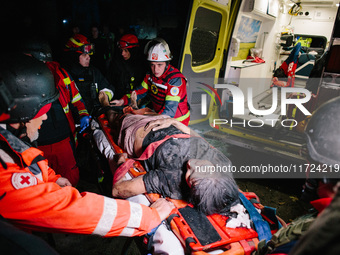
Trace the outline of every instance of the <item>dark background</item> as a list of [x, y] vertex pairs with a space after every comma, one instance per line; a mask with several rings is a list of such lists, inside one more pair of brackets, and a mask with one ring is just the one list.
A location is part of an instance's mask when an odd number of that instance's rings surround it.
[[[135, 32], [131, 27], [140, 26], [147, 28], [151, 28], [157, 31], [157, 35], [164, 38], [168, 43], [174, 54], [178, 53], [182, 43], [189, 9], [190, 0], [123, 0], [119, 1], [115, 0], [33, 0], [29, 1], [13, 0], [11, 1], [2, 1], [0, 6], [1, 36], [2, 47], [6, 50], [15, 48], [18, 42], [28, 36], [36, 35], [45, 37], [51, 45], [53, 50], [57, 52], [62, 48], [71, 34], [71, 29], [74, 24], [79, 26], [81, 35], [89, 36], [92, 24], [97, 24], [101, 28], [102, 24], [107, 24], [115, 35], [116, 39], [122, 35], [118, 32], [122, 29], [126, 32]], [[138, 38], [142, 40], [150, 38]], [[64, 24], [63, 20], [68, 20]]]

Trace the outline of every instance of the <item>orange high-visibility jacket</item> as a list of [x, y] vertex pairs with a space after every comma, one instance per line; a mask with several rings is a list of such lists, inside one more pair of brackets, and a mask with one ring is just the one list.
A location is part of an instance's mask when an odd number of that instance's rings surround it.
[[[97, 234], [103, 236], [134, 236], [148, 233], [161, 222], [156, 209], [124, 200], [115, 199], [88, 192], [79, 193], [75, 188], [69, 186], [62, 188], [54, 182], [60, 177], [48, 165], [40, 150], [28, 146], [9, 132], [0, 127], [0, 155], [1, 159], [0, 170], [0, 214], [19, 227], [30, 230], [84, 234]], [[11, 157], [15, 162], [11, 163]]]

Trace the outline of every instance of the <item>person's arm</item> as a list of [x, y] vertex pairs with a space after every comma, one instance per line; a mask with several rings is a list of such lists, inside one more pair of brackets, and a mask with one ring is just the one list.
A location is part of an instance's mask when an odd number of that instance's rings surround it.
[[98, 82], [98, 93], [101, 91], [105, 92], [109, 99], [109, 101], [112, 100], [112, 99], [114, 95], [115, 87], [108, 82], [108, 81], [102, 74], [98, 69], [93, 67], [94, 69], [95, 81]]
[[71, 95], [70, 102], [77, 110], [78, 112], [77, 111], [80, 121], [80, 129], [81, 127], [80, 133], [84, 131], [89, 125], [90, 121], [90, 117], [88, 112], [85, 106], [85, 104], [76, 86], [74, 81], [68, 73], [64, 70], [65, 72], [68, 76], [67, 78], [70, 80], [69, 89], [70, 87], [69, 91]]
[[67, 77], [70, 81], [70, 89], [71, 97], [70, 99], [72, 104], [78, 111], [79, 117], [81, 118], [85, 116], [89, 116], [89, 115], [88, 111], [87, 111], [84, 103], [78, 89], [77, 88], [75, 84], [75, 82], [71, 76], [64, 70], [68, 77]]
[[[161, 201], [156, 204], [152, 208], [124, 200], [114, 199], [88, 192], [79, 193], [76, 189], [68, 186], [62, 188], [55, 183], [51, 182], [46, 183], [39, 181], [34, 185], [23, 188], [15, 189], [10, 185], [12, 175], [8, 175], [7, 181], [9, 184], [0, 186], [0, 193], [5, 195], [0, 202], [0, 210], [3, 216], [19, 227], [29, 230], [84, 234], [94, 234], [107, 237], [116, 236], [133, 236], [142, 235], [147, 233], [160, 224], [160, 222], [166, 218], [174, 207], [166, 201]], [[4, 169], [0, 169], [3, 181], [4, 173]]]
[[179, 77], [170, 80], [168, 86], [167, 95], [166, 93], [164, 108], [160, 111], [157, 113], [167, 115], [173, 118], [175, 115], [177, 111], [178, 106], [183, 95], [186, 90], [185, 85], [186, 87], [186, 82], [183, 78]]
[[[149, 75], [146, 75], [142, 83], [133, 90], [136, 93], [137, 97], [137, 102], [147, 96], [148, 88], [148, 84], [147, 82]], [[125, 95], [120, 99], [111, 101], [110, 103], [117, 106], [128, 105], [130, 102], [131, 93]]]
[[[100, 94], [99, 95], [98, 98], [100, 103], [102, 107], [109, 107], [110, 105], [110, 103], [106, 94], [102, 91], [98, 93]], [[111, 124], [115, 122], [114, 121], [118, 113], [110, 109], [109, 108], [106, 112], [106, 116], [108, 121], [110, 125], [113, 125]]]
[[200, 137], [201, 136], [192, 129], [180, 122], [175, 119], [171, 118], [170, 118], [166, 116], [162, 119], [158, 119], [153, 121], [151, 121], [145, 125], [144, 130], [148, 132], [152, 130], [152, 131], [156, 131], [161, 129], [169, 127], [171, 125], [175, 126], [178, 129], [184, 133], [189, 134], [192, 136], [196, 136]]
[[[56, 182], [50, 181], [59, 177], [53, 173], [53, 170], [48, 167], [47, 160], [41, 160], [35, 163], [38, 167], [30, 168], [13, 163], [2, 162], [5, 164], [0, 164], [0, 178], [2, 185], [0, 185], [0, 211], [3, 217], [9, 220], [19, 227], [29, 230], [83, 234], [94, 234], [107, 237], [112, 236], [131, 236], [142, 235], [147, 233], [158, 225], [165, 219], [174, 207], [171, 203], [164, 201], [159, 202], [151, 208], [146, 206], [119, 199], [114, 199], [89, 192], [85, 192], [81, 193], [76, 189], [70, 186], [60, 187]], [[40, 152], [31, 147], [28, 155], [35, 155]], [[28, 150], [23, 143], [23, 149]], [[36, 175], [29, 170], [33, 169]]]
[[41, 168], [46, 168], [47, 170], [47, 180], [50, 182], [55, 182], [62, 176], [58, 174], [56, 174], [54, 170], [48, 166], [48, 162], [46, 158], [45, 160], [42, 160], [38, 162], [37, 163], [40, 169]]
[[272, 84], [279, 87], [285, 87], [286, 86], [286, 82], [284, 81], [280, 81], [277, 77], [273, 77], [272, 80]]
[[143, 176], [139, 176], [130, 180], [122, 180], [116, 183], [113, 187], [112, 193], [113, 197], [122, 198], [126, 198], [137, 195], [141, 194], [146, 193], [145, 185], [144, 184], [143, 180]]
[[108, 97], [105, 93], [104, 91], [100, 91], [98, 97], [100, 103], [102, 107], [110, 106], [110, 103]]

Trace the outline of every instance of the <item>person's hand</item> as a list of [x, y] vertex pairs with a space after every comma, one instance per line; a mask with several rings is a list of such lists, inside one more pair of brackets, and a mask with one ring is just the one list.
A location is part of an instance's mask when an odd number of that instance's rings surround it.
[[175, 123], [176, 122], [178, 122], [175, 119], [171, 118], [170, 117], [166, 115], [162, 115], [163, 118], [148, 122], [144, 127], [144, 130], [148, 132], [152, 130], [152, 131], [156, 131], [161, 129], [166, 128]]
[[132, 91], [130, 98], [131, 102], [130, 106], [134, 109], [138, 109], [137, 99], [137, 95], [136, 91]]
[[104, 91], [100, 91], [98, 95], [98, 99], [101, 105], [104, 106], [108, 106], [110, 104], [109, 101], [108, 97], [105, 93]]
[[85, 116], [81, 118], [80, 121], [80, 129], [81, 127], [80, 133], [82, 133], [89, 125], [91, 116]]
[[151, 207], [156, 209], [162, 221], [166, 219], [174, 208], [175, 208], [175, 206], [172, 202], [167, 200], [164, 198], [159, 198], [149, 207]]
[[72, 186], [72, 185], [68, 179], [63, 177], [59, 177], [61, 178], [57, 179], [56, 183], [61, 187]]
[[120, 100], [116, 100], [110, 101], [110, 104], [116, 106], [122, 106], [124, 104], [124, 100], [122, 99], [118, 99]]

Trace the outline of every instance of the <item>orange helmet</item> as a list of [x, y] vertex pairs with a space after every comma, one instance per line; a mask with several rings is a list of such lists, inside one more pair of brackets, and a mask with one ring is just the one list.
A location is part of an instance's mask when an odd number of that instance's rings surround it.
[[135, 35], [131, 34], [127, 34], [123, 36], [122, 36], [120, 40], [118, 42], [118, 47], [121, 49], [123, 49], [137, 47], [139, 46], [139, 42], [137, 37]]
[[66, 46], [66, 50], [73, 50], [79, 53], [83, 54], [83, 53], [87, 54], [92, 55], [94, 51], [94, 45], [89, 42], [87, 38], [83, 35], [79, 34], [76, 34], [68, 40], [65, 46]]

